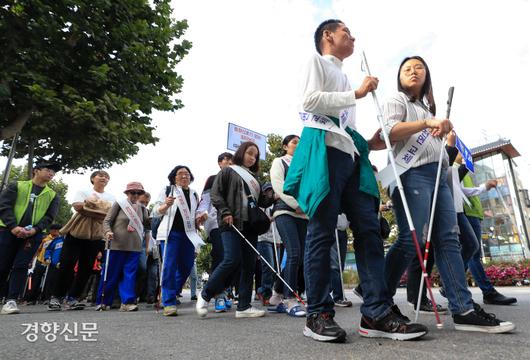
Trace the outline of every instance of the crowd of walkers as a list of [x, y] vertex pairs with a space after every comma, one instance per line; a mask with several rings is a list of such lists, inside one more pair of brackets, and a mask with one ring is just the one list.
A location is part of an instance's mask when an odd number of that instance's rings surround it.
[[[424, 270], [429, 273], [435, 263], [441, 275], [441, 294], [446, 297], [456, 330], [500, 333], [512, 331], [516, 326], [485, 311], [472, 297], [465, 278], [468, 268], [482, 291], [485, 304], [508, 305], [517, 301], [501, 294], [491, 285], [480, 260], [480, 222], [484, 215], [477, 195], [496, 186], [495, 179], [476, 187], [455, 148], [453, 125], [448, 119], [437, 119], [428, 64], [419, 56], [405, 57], [398, 69], [396, 95], [383, 105], [382, 126], [368, 141], [356, 131], [355, 102], [378, 88], [378, 78], [366, 76], [358, 89], [353, 91], [342, 69], [342, 62], [353, 53], [355, 39], [342, 21], [328, 20], [319, 25], [314, 36], [316, 51], [306, 68], [301, 114], [305, 126], [301, 135], [287, 135], [282, 142], [282, 155], [271, 162], [270, 183], [258, 183], [260, 151], [254, 142], [243, 142], [234, 154], [222, 152], [217, 159], [220, 171], [208, 178], [201, 195], [190, 187], [195, 179], [188, 165], [175, 166], [168, 175], [168, 181], [149, 207], [151, 197], [140, 182], [132, 181], [125, 186], [124, 195], [116, 196], [105, 191], [111, 176], [101, 169], [90, 174], [91, 187], [77, 192], [73, 202], [74, 215], [65, 225], [52, 223], [58, 211], [58, 196], [47, 184], [61, 167], [49, 161], [36, 164], [32, 180], [10, 183], [0, 195], [0, 296], [5, 299], [1, 314], [17, 314], [20, 300], [30, 304], [44, 299], [50, 311], [82, 310], [91, 302], [99, 312], [109, 310], [118, 301], [119, 311], [137, 311], [139, 300], [161, 307], [164, 316], [177, 316], [180, 294], [189, 277], [198, 316], [207, 317], [208, 311], [225, 312], [235, 306], [235, 318], [263, 317], [267, 312], [307, 318], [303, 334], [318, 341], [343, 342], [347, 333], [334, 321], [335, 306], [349, 307], [353, 304], [345, 296], [342, 281], [349, 228], [353, 237], [360, 284], [354, 290], [362, 299], [359, 335], [405, 340], [422, 337], [429, 331], [426, 326], [411, 322], [393, 300], [402, 275], [408, 270], [407, 299], [415, 310], [430, 313], [446, 313], [448, 309], [432, 302], [420, 285]], [[384, 134], [388, 134], [399, 169], [402, 189], [393, 181], [387, 189], [393, 204], [381, 205], [375, 170], [368, 157], [370, 151], [385, 149]], [[211, 268], [200, 293], [196, 293], [197, 276], [196, 257], [204, 241], [211, 243]], [[393, 209], [400, 233], [386, 255], [382, 241], [388, 234], [379, 211]], [[433, 215], [432, 246], [425, 270], [419, 253], [426, 249], [430, 217]], [[254, 295], [263, 307], [252, 305]]]

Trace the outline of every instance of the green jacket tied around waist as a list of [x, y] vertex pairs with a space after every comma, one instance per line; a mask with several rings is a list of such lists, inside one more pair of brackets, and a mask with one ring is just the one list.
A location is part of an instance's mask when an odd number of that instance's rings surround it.
[[[284, 185], [284, 193], [295, 197], [298, 202], [301, 209], [311, 218], [315, 213], [322, 200], [326, 197], [330, 190], [328, 168], [327, 153], [325, 140], [326, 130], [305, 127], [302, 132], [300, 140], [292, 160]], [[359, 190], [376, 198], [380, 197], [378, 186], [371, 164], [368, 158], [369, 148], [367, 141], [358, 133], [350, 128], [346, 128], [346, 132], [351, 136], [358, 151], [360, 156], [358, 160], [360, 168], [360, 186]], [[338, 124], [338, 118], [328, 117], [336, 124]]]

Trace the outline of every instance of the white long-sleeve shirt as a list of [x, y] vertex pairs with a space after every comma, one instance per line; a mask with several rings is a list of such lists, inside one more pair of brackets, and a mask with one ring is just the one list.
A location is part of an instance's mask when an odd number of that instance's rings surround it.
[[[352, 90], [348, 78], [342, 71], [342, 61], [331, 55], [327, 55], [321, 56], [315, 53], [311, 58], [306, 68], [303, 86], [302, 107], [304, 111], [314, 114], [331, 116], [339, 118], [342, 110], [354, 107], [356, 103], [354, 90]], [[345, 137], [335, 133], [328, 131], [326, 135], [326, 145], [333, 147], [350, 154], [354, 153], [353, 142]], [[355, 130], [355, 119], [349, 123], [349, 127]]]

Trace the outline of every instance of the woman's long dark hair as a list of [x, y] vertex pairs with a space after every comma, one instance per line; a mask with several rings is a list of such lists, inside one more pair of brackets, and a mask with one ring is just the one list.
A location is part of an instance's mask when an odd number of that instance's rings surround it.
[[252, 166], [248, 169], [256, 174], [259, 170], [259, 161], [260, 155], [259, 148], [256, 143], [248, 141], [241, 144], [235, 153], [234, 156], [232, 160], [233, 164], [241, 166], [244, 166], [244, 155], [247, 149], [252, 146], [256, 147], [257, 151], [257, 157], [256, 161], [253, 166]]
[[300, 138], [299, 137], [298, 135], [288, 135], [283, 139], [282, 144], [282, 149], [281, 156], [283, 156], [287, 154], [287, 152], [283, 147], [288, 145], [292, 139], [296, 138]]
[[[413, 103], [415, 100], [423, 101], [424, 97], [427, 101], [427, 104], [430, 112], [435, 116], [436, 114], [436, 105], [434, 99], [430, 71], [427, 64], [424, 59], [419, 56], [413, 56], [409, 57], [406, 57], [401, 63], [399, 67], [397, 78], [398, 90], [408, 95]], [[419, 100], [410, 95], [403, 87], [400, 81], [400, 75], [401, 69], [406, 62], [412, 59], [420, 61], [425, 66], [426, 74], [425, 81], [420, 92]]]

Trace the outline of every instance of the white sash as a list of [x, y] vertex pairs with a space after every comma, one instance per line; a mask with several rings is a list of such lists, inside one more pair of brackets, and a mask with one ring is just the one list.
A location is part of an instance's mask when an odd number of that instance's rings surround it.
[[[433, 141], [428, 128], [423, 130], [410, 136], [408, 141], [396, 157], [395, 160], [398, 176], [400, 176], [413, 166], [414, 164], [420, 157], [426, 149], [428, 144]], [[395, 179], [394, 173], [391, 165], [388, 165], [377, 174], [377, 178], [381, 183], [383, 188], [388, 187]]]
[[246, 170], [240, 166], [236, 165], [230, 165], [230, 166], [245, 182], [248, 186], [256, 202], [258, 202], [259, 198], [260, 190], [261, 188], [257, 180]]
[[345, 131], [345, 127], [347, 127], [350, 123], [352, 116], [355, 117], [355, 107], [351, 107], [353, 108], [343, 110], [339, 116], [340, 122], [340, 127], [335, 124], [328, 116], [322, 115], [313, 114], [305, 112], [299, 112], [300, 117], [305, 127], [319, 129], [335, 133], [344, 137], [348, 139], [351, 143], [356, 154], [360, 154], [356, 147], [350, 135]]
[[[124, 212], [129, 219], [132, 226], [137, 232], [141, 241], [143, 240], [144, 233], [144, 229], [142, 221], [137, 213], [134, 209], [129, 201], [125, 198], [118, 201], [119, 206]], [[142, 207], [138, 204], [140, 211]]]
[[[185, 232], [189, 240], [192, 242], [196, 249], [205, 244], [198, 234], [195, 227], [195, 219], [192, 213], [188, 207], [184, 194], [180, 186], [175, 186], [175, 196], [177, 205], [183, 220]], [[190, 196], [191, 208], [194, 214], [198, 204], [196, 200], [195, 193], [191, 188], [190, 190]]]

